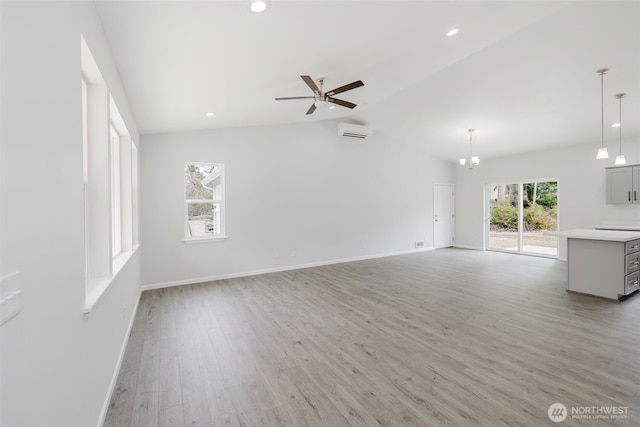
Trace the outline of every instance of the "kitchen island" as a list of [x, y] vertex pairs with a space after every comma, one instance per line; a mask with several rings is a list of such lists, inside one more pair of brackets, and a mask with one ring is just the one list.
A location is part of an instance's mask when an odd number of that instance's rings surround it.
[[634, 231], [578, 229], [554, 233], [555, 236], [567, 238], [568, 283], [567, 291], [589, 294], [618, 300], [640, 289], [640, 232]]

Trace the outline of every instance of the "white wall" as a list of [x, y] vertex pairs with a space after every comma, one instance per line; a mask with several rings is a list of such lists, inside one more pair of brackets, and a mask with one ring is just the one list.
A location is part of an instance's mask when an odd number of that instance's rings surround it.
[[[397, 144], [373, 136], [365, 141], [337, 137], [337, 123], [330, 121], [294, 125], [144, 136], [142, 143], [142, 234], [145, 244], [143, 259], [143, 284], [149, 286], [174, 283], [186, 283], [223, 276], [413, 250], [415, 240], [424, 240], [426, 247], [433, 247], [432, 212], [434, 182], [453, 182], [453, 166]], [[183, 244], [183, 170], [185, 161], [225, 163], [227, 241], [201, 244]]]
[[84, 33], [132, 135], [137, 140], [138, 136], [92, 2], [21, 2], [1, 1], [0, 6], [1, 50], [1, 170], [0, 277], [19, 270], [22, 293], [20, 313], [0, 327], [1, 362], [0, 367], [0, 424], [7, 427], [34, 426], [60, 427], [93, 426], [98, 424], [138, 297], [140, 288], [140, 254], [136, 253], [119, 274], [90, 317], [83, 316], [84, 292], [84, 262], [80, 55], [80, 34]]
[[[456, 226], [456, 246], [481, 249], [483, 245], [484, 213], [484, 185], [489, 183], [517, 183], [523, 180], [541, 178], [558, 178], [559, 188], [559, 229], [591, 228], [599, 224], [640, 224], [640, 205], [605, 205], [605, 167], [613, 166], [613, 162], [617, 153], [617, 147], [609, 146], [610, 159], [604, 160], [595, 160], [598, 144], [594, 143], [495, 159], [483, 160], [480, 166], [472, 171], [459, 167], [456, 172], [456, 187], [457, 191], [456, 204], [457, 217]], [[636, 140], [623, 141], [623, 148], [628, 164], [640, 164], [640, 142]], [[562, 259], [567, 255], [562, 241], [559, 255]]]

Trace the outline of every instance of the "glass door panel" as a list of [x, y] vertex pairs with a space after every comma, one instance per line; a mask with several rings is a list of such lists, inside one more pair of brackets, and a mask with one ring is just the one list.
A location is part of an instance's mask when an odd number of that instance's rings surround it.
[[519, 201], [519, 184], [500, 184], [489, 186], [489, 224], [488, 243], [487, 248], [491, 250], [518, 252], [520, 249], [518, 205]]
[[536, 182], [522, 182], [522, 252], [529, 254], [556, 257], [558, 256], [558, 238], [546, 236], [546, 234], [557, 231], [558, 185], [557, 181], [540, 181]]

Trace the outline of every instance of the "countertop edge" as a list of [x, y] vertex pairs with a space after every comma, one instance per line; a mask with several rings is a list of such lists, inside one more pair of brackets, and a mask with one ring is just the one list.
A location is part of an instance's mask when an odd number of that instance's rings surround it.
[[640, 232], [619, 230], [605, 230], [583, 229], [573, 229], [571, 230], [566, 230], [553, 233], [545, 233], [545, 235], [557, 237], [573, 238], [577, 239], [610, 241], [625, 242], [640, 239]]

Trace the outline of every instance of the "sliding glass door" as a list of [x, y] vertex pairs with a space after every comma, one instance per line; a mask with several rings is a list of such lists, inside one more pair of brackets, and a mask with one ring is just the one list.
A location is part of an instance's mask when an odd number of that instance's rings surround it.
[[530, 180], [517, 183], [503, 183], [487, 185], [486, 190], [488, 202], [486, 241], [486, 249], [551, 257], [558, 257], [558, 237], [548, 237], [548, 233], [557, 231], [558, 213], [558, 185], [557, 180]]
[[518, 206], [519, 200], [519, 185], [503, 183], [495, 185], [488, 186], [490, 202], [489, 203], [489, 220], [488, 241], [487, 248], [491, 250], [518, 252], [520, 245], [519, 222]]
[[558, 257], [558, 238], [546, 235], [557, 231], [558, 188], [557, 181], [535, 181], [522, 183], [522, 222], [523, 226], [522, 235], [522, 253], [554, 257]]

